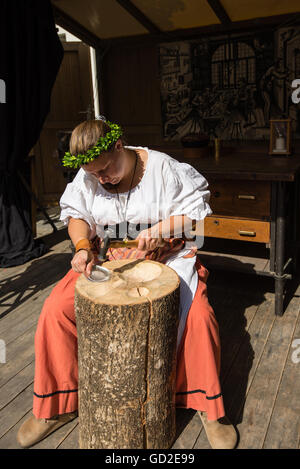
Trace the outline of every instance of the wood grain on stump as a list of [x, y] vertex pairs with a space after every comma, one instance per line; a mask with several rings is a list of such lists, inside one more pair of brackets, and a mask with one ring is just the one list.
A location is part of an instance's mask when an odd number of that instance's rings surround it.
[[83, 274], [78, 278], [75, 289], [75, 306], [78, 335], [79, 390], [79, 442], [81, 448], [103, 448], [126, 449], [153, 448], [157, 449], [170, 448], [175, 438], [175, 403], [176, 349], [179, 307], [179, 293], [180, 279], [175, 271], [166, 265], [151, 260], [115, 260], [102, 265], [112, 271], [112, 276], [108, 281], [100, 283], [89, 282]]

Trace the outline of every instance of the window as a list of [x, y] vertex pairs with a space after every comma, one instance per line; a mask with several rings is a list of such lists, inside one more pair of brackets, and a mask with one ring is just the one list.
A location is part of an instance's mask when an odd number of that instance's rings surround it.
[[243, 42], [237, 42], [230, 41], [225, 44], [219, 46], [212, 56], [211, 69], [212, 81], [212, 85], [214, 85], [221, 89], [230, 88], [238, 88], [242, 81], [248, 84], [255, 84], [255, 55], [253, 49], [247, 44]]

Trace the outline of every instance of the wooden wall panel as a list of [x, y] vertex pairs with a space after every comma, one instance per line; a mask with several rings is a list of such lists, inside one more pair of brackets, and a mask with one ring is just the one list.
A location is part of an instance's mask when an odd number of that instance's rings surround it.
[[69, 50], [65, 52], [63, 61], [53, 90], [51, 102], [51, 110], [47, 119], [47, 124], [54, 121], [74, 121], [78, 120], [78, 106], [82, 107], [83, 105], [81, 97], [81, 92], [79, 63], [78, 50]]
[[128, 142], [132, 144], [150, 145], [155, 144], [159, 145], [162, 141], [161, 107], [160, 100], [160, 85], [158, 55], [157, 47], [153, 46], [120, 47], [110, 49], [106, 55], [103, 64], [103, 81], [104, 97], [103, 110], [106, 117], [121, 124], [125, 129]]

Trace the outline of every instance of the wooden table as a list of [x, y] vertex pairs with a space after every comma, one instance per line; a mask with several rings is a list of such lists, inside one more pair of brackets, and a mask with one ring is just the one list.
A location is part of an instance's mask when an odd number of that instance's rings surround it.
[[[299, 191], [300, 153], [289, 156], [269, 156], [266, 148], [258, 147], [253, 151], [248, 151], [244, 148], [240, 151], [228, 151], [216, 160], [213, 156], [205, 158], [183, 158], [183, 149], [159, 147], [160, 151], [164, 151], [178, 160], [190, 164], [196, 169], [208, 180], [211, 193], [211, 199], [210, 203], [214, 213], [205, 219], [205, 248], [207, 243], [207, 238], [233, 239], [235, 254], [225, 254], [229, 261], [227, 265], [230, 269], [246, 271], [242, 263], [233, 261], [241, 256], [237, 250], [244, 243], [251, 244], [252, 251], [260, 251], [261, 245], [265, 245], [268, 257], [264, 260], [259, 257], [250, 257], [253, 265], [252, 272], [256, 274], [273, 277], [275, 282], [275, 315], [283, 316], [284, 292], [285, 281], [294, 277], [297, 271], [297, 258], [299, 247]], [[224, 255], [220, 256], [218, 250], [214, 249], [215, 252], [198, 251], [207, 267], [224, 269]], [[250, 231], [236, 230], [235, 225], [241, 224], [242, 229], [250, 221], [255, 228]], [[244, 194], [238, 194], [244, 185]], [[244, 235], [237, 241], [240, 232]], [[218, 257], [222, 259], [220, 263]], [[248, 239], [245, 233], [249, 235]]]

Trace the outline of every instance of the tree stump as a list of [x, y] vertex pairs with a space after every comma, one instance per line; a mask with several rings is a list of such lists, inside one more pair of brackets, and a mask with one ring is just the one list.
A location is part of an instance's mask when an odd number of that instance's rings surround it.
[[78, 335], [79, 393], [79, 448], [90, 449], [139, 449], [143, 448], [164, 449], [170, 448], [175, 438], [175, 403], [176, 349], [179, 308], [179, 292], [180, 280], [176, 272], [166, 265], [150, 260], [116, 260], [103, 264], [113, 272], [109, 281], [98, 283], [90, 282], [83, 274], [78, 278], [75, 290], [75, 306]]

